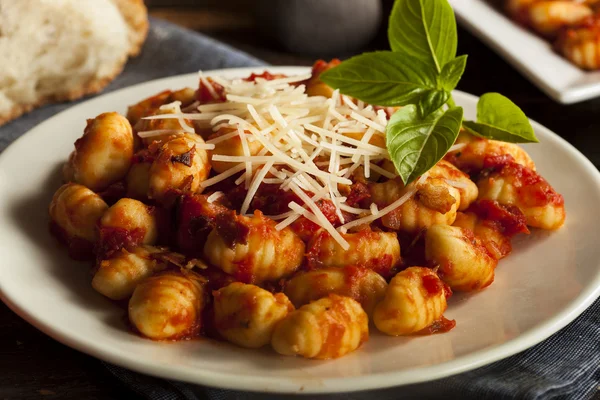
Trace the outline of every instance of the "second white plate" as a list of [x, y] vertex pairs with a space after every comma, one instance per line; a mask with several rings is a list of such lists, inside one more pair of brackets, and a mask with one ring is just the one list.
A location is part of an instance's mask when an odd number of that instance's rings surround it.
[[551, 43], [539, 37], [518, 25], [491, 5], [485, 0], [449, 0], [459, 21], [473, 34], [478, 37], [497, 52], [549, 96], [560, 103], [568, 104], [582, 101], [600, 96], [600, 71], [585, 71], [571, 63], [553, 50]]

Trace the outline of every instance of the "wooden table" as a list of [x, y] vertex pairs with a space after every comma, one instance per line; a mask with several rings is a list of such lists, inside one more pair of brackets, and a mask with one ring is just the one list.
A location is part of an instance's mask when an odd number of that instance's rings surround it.
[[[14, 314], [4, 305], [0, 303], [0, 399], [132, 399], [136, 398], [104, 369], [97, 360], [60, 344], [41, 333]], [[575, 105], [565, 106], [553, 102], [493, 52], [468, 33], [459, 29], [459, 54], [469, 54], [468, 68], [458, 88], [477, 95], [487, 92], [498, 91], [511, 98], [530, 116], [565, 138], [579, 149], [598, 166], [600, 165], [600, 114], [600, 98]], [[275, 65], [311, 65], [314, 58], [286, 53], [267, 47], [256, 34], [252, 20], [238, 12], [213, 10], [163, 9], [152, 10], [154, 16], [171, 20], [185, 26], [204, 32], [244, 50]], [[371, 46], [374, 50], [386, 48], [385, 34], [382, 32]]]

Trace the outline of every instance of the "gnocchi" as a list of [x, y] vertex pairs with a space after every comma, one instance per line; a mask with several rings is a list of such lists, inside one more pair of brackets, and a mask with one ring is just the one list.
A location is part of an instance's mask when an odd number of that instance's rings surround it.
[[495, 268], [498, 262], [488, 251], [479, 238], [474, 235], [472, 231], [458, 227], [443, 225], [433, 225], [427, 231], [425, 237], [425, 258], [439, 267], [438, 274], [453, 290], [464, 291], [470, 291], [485, 288], [493, 282]]
[[[418, 187], [417, 194], [381, 219], [382, 225], [390, 229], [416, 234], [421, 230], [435, 224], [453, 224], [460, 202], [460, 192], [454, 187], [447, 183], [445, 179], [431, 177]], [[396, 179], [370, 185], [371, 198], [379, 208], [387, 206], [400, 198], [405, 192], [405, 188], [400, 179]]]
[[[263, 147], [259, 141], [251, 140], [252, 135], [244, 131], [236, 135], [227, 139], [215, 143], [215, 148], [210, 152], [212, 158], [216, 155], [221, 156], [242, 156], [246, 155], [251, 156], [255, 156], [261, 151]], [[223, 161], [213, 160], [211, 163], [213, 169], [217, 172], [221, 173], [231, 168], [232, 163]], [[217, 139], [231, 134], [231, 133], [236, 131], [229, 129], [221, 129], [212, 136], [211, 139]]]
[[167, 267], [167, 263], [153, 256], [164, 250], [149, 246], [138, 246], [129, 250], [123, 249], [115, 253], [109, 258], [101, 261], [95, 274], [92, 281], [92, 286], [96, 291], [113, 300], [120, 300], [128, 298], [131, 296], [137, 284], [145, 278]]
[[59, 188], [54, 195], [49, 207], [49, 212], [51, 220], [51, 229], [59, 239], [69, 246], [71, 255], [79, 254], [81, 257], [85, 257], [91, 253], [91, 247], [96, 241], [97, 237], [96, 224], [104, 213], [109, 207], [103, 199], [91, 190], [81, 185], [73, 183], [67, 183]]
[[309, 265], [315, 267], [331, 267], [342, 268], [346, 266], [357, 266], [371, 269], [381, 274], [387, 274], [400, 263], [400, 245], [395, 232], [379, 232], [366, 229], [355, 233], [347, 233], [342, 235], [350, 247], [346, 250], [326, 232], [322, 232], [316, 235], [308, 245], [307, 257]]
[[156, 244], [159, 234], [159, 223], [160, 215], [159, 210], [155, 207], [147, 205], [137, 200], [126, 198], [122, 198], [104, 212], [98, 223], [99, 237], [99, 248], [102, 255], [106, 254], [124, 247], [132, 247], [143, 244], [148, 245]]
[[583, 1], [557, 0], [506, 0], [506, 8], [509, 15], [519, 23], [528, 27], [547, 39], [552, 40], [557, 51], [574, 64], [583, 69], [595, 70], [600, 68], [599, 49], [598, 7], [595, 0]]
[[75, 142], [75, 148], [64, 170], [65, 174], [64, 178], [67, 182], [71, 181], [85, 186], [94, 191], [100, 191], [107, 188], [111, 184], [120, 180], [126, 175], [131, 164], [134, 148], [134, 139], [131, 125], [126, 118], [114, 112], [100, 114], [93, 119], [88, 120], [83, 136]]
[[326, 296], [331, 293], [352, 298], [361, 304], [367, 315], [371, 316], [375, 305], [383, 298], [387, 285], [386, 280], [379, 274], [369, 269], [350, 266], [340, 268], [321, 268], [311, 271], [302, 272], [296, 275], [287, 282], [284, 291], [290, 300], [297, 308]]
[[547, 181], [534, 171], [515, 162], [509, 158], [503, 157], [489, 159], [488, 164], [492, 171], [479, 179], [477, 183], [479, 188], [479, 199], [497, 201], [501, 204], [517, 206], [525, 215], [528, 225], [533, 227], [551, 230], [560, 228], [564, 223], [566, 217], [563, 197], [550, 186]]
[[555, 43], [555, 49], [570, 61], [579, 67], [588, 70], [595, 70], [600, 69], [600, 23], [596, 17], [590, 21], [575, 25], [561, 31]]
[[[104, 113], [89, 121], [62, 171], [67, 182], [56, 191], [49, 208], [51, 233], [67, 244], [71, 257], [92, 259], [92, 289], [126, 308], [131, 328], [143, 336], [155, 340], [182, 340], [202, 335], [251, 349], [270, 346], [277, 354], [323, 360], [340, 357], [358, 349], [369, 337], [369, 326], [391, 336], [431, 334], [451, 330], [456, 323], [444, 317], [452, 291], [476, 291], [493, 283], [497, 263], [511, 252], [512, 236], [529, 233], [528, 226], [557, 230], [565, 220], [564, 200], [535, 170], [534, 163], [524, 149], [513, 144], [478, 138], [463, 131], [443, 159], [406, 185], [396, 170], [397, 158], [386, 149], [385, 131], [395, 107], [374, 106], [338, 93], [319, 79], [321, 73], [340, 62], [316, 62], [311, 75], [293, 77], [265, 72], [238, 79], [200, 77], [197, 89], [161, 92], [130, 107], [126, 119], [116, 113]], [[535, 10], [527, 0], [511, 0], [512, 6], [526, 14]]]
[[[443, 320], [443, 314], [447, 307], [447, 298], [451, 293], [433, 270], [423, 267], [410, 267], [396, 275], [390, 282], [386, 290], [384, 299], [376, 305], [373, 315], [373, 320], [376, 327], [385, 334], [395, 336], [412, 334], [422, 331]], [[444, 324], [446, 331], [455, 325], [452, 322]], [[434, 329], [440, 329], [439, 325]]]
[[337, 358], [355, 350], [363, 343], [367, 341], [369, 336], [368, 323], [368, 317], [358, 302], [348, 297], [329, 294], [328, 296], [305, 305], [289, 314], [276, 326], [271, 342], [272, 347], [277, 353], [288, 356], [299, 355], [306, 358], [325, 359]]
[[298, 236], [289, 229], [277, 230], [273, 221], [263, 216], [261, 212], [256, 212], [252, 218], [229, 213], [217, 216], [216, 226], [209, 234], [204, 247], [204, 254], [208, 261], [225, 272], [234, 276], [241, 282], [250, 283], [259, 283], [269, 280], [275, 280], [289, 276], [299, 268], [304, 256], [305, 245]]
[[234, 282], [213, 293], [214, 317], [215, 326], [219, 333], [229, 341], [243, 347], [252, 348], [258, 348], [269, 344], [275, 327], [294, 307], [287, 297], [282, 293], [273, 294], [254, 285]]
[[194, 137], [186, 134], [171, 139], [162, 145], [148, 172], [148, 197], [164, 204], [168, 204], [172, 200], [180, 193], [193, 193], [202, 191], [201, 182], [207, 179], [211, 167], [206, 150], [198, 146], [205, 142], [198, 136]]
[[206, 280], [200, 276], [191, 272], [167, 272], [144, 279], [136, 286], [130, 299], [128, 308], [130, 321], [137, 330], [146, 337], [153, 339], [176, 339], [195, 335], [200, 329], [202, 320], [201, 314], [206, 302], [205, 284]]
[[515, 144], [480, 138], [478, 138], [462, 130], [457, 139], [456, 143], [465, 146], [456, 151], [447, 154], [445, 159], [463, 171], [470, 173], [479, 173], [484, 167], [484, 162], [485, 158], [505, 155], [509, 155], [513, 158], [515, 162], [535, 171], [535, 165], [527, 153], [519, 146]]

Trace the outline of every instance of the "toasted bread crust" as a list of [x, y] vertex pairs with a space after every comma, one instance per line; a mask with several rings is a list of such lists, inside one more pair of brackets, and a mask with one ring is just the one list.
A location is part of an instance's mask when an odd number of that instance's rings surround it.
[[134, 56], [138, 55], [145, 40], [149, 29], [148, 16], [147, 8], [144, 4], [143, 0], [112, 0], [123, 16], [129, 28], [129, 35], [130, 45], [129, 56], [135, 57]]
[[[7, 112], [0, 115], [0, 126], [5, 124], [36, 108], [52, 103], [57, 103], [76, 100], [84, 96], [94, 94], [101, 91], [113, 80], [121, 73], [127, 61], [126, 56], [114, 69], [110, 74], [101, 78], [93, 79], [84, 84], [65, 93], [48, 95], [39, 98], [34, 102], [30, 103], [16, 104]], [[124, 19], [129, 29], [128, 30], [130, 46], [128, 56], [133, 57], [138, 55], [147, 36], [149, 27], [147, 10], [144, 4], [143, 0], [111, 0], [117, 7]]]
[[57, 95], [52, 95], [39, 98], [35, 103], [17, 104], [8, 112], [0, 115], [0, 126], [1, 126], [9, 122], [34, 109], [50, 103], [57, 103], [75, 100], [87, 95], [98, 93], [103, 89], [121, 73], [127, 60], [125, 59], [109, 76], [89, 81], [88, 83], [68, 92]]

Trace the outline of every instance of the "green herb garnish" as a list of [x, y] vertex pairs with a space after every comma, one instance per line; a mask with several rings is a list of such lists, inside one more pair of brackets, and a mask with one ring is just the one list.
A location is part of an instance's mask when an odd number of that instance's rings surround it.
[[498, 93], [487, 93], [480, 97], [477, 107], [477, 122], [471, 121], [464, 121], [463, 126], [471, 133], [477, 136], [514, 143], [520, 143], [539, 142], [528, 119], [520, 108], [507, 98]]
[[451, 92], [457, 85], [466, 67], [467, 55], [456, 57], [457, 37], [455, 16], [447, 0], [396, 0], [389, 20], [388, 39], [392, 50], [368, 53], [353, 57], [321, 75], [321, 80], [342, 93], [356, 98], [370, 104], [384, 106], [404, 106], [391, 117], [386, 130], [387, 147], [393, 162], [403, 182], [408, 184], [427, 171], [443, 157], [454, 143], [462, 126], [472, 134], [490, 139], [516, 143], [537, 142], [533, 129], [524, 113], [506, 97], [496, 93], [488, 93], [481, 96], [477, 108], [477, 121], [463, 121], [463, 108], [454, 106]]

